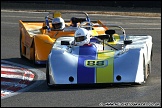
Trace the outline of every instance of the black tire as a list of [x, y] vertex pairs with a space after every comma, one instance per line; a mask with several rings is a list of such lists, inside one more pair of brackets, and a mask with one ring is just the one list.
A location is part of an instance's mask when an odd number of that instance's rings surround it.
[[35, 45], [33, 40], [33, 60], [32, 61], [34, 66], [36, 66], [35, 57]]
[[20, 46], [19, 49], [20, 53], [20, 57], [23, 59], [26, 57], [23, 56], [22, 49], [22, 32], [20, 32], [20, 38], [19, 43], [20, 41], [19, 46]]
[[151, 54], [149, 63], [148, 64], [148, 77], [151, 73], [151, 67], [152, 63], [151, 65], [153, 58], [153, 50], [151, 50]]
[[151, 51], [151, 56], [150, 61], [154, 60], [153, 59], [153, 48]]
[[146, 68], [146, 73], [145, 74], [146, 76], [145, 81], [147, 79], [151, 72], [151, 68], [152, 56], [152, 52], [151, 50], [151, 55], [150, 60], [148, 64], [146, 66], [147, 70]]
[[143, 56], [143, 67], [144, 77], [144, 81], [145, 83], [147, 79], [149, 74], [148, 71], [148, 64], [145, 65], [145, 58]]
[[149, 61], [148, 66], [148, 77], [151, 73], [151, 61]]
[[48, 61], [47, 59], [46, 68], [46, 81], [47, 85], [49, 88], [53, 88], [53, 86], [48, 84], [50, 83], [49, 71], [49, 66]]

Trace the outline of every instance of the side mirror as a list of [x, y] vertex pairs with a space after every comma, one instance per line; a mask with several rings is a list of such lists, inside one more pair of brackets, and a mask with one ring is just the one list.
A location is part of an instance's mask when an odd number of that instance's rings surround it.
[[133, 43], [132, 42], [132, 40], [124, 40], [124, 43], [125, 45]]
[[105, 34], [109, 34], [110, 35], [115, 34], [115, 30], [107, 30], [106, 29]]
[[108, 42], [114, 42], [114, 39], [113, 34], [115, 34], [115, 30], [107, 30], [106, 29], [105, 34], [109, 35]]

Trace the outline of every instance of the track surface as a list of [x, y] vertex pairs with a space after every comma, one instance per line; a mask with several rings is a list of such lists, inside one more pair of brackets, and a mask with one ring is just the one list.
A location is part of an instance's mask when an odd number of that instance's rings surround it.
[[[161, 106], [161, 17], [155, 17], [157, 18], [151, 17], [152, 18], [147, 17], [119, 16], [114, 16], [102, 15], [102, 16], [95, 14], [89, 17], [92, 19], [99, 19], [107, 24], [114, 24], [122, 26], [126, 31], [127, 35], [134, 34], [148, 34], [153, 36], [153, 53], [152, 72], [146, 84], [139, 86], [119, 86], [97, 87], [83, 87], [55, 89], [50, 89], [47, 87], [45, 82], [26, 91], [14, 96], [3, 99], [1, 99], [1, 106], [4, 107], [49, 107], [47, 106], [54, 107], [83, 107], [106, 106], [113, 102], [120, 104], [127, 104], [123, 102], [129, 102], [129, 104], [137, 103], [139, 106], [143, 104], [152, 105]], [[21, 59], [19, 53], [19, 29], [18, 20], [22, 19], [23, 20], [44, 20], [45, 13], [37, 13], [15, 12], [7, 12], [1, 11], [1, 60], [9, 61], [31, 67], [43, 71], [45, 74], [45, 66], [38, 66], [34, 67], [31, 63], [26, 60]]]

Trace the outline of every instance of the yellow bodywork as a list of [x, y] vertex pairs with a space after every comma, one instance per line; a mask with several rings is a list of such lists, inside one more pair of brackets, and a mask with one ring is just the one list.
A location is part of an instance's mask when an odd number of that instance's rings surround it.
[[[21, 48], [20, 50], [21, 56], [23, 56], [29, 59], [29, 60], [42, 61], [46, 61], [50, 52], [54, 42], [55, 42], [55, 40], [61, 36], [74, 36], [75, 31], [52, 31], [48, 32], [47, 30], [42, 28], [45, 24], [44, 21], [25, 21], [19, 20], [20, 36], [20, 44]], [[95, 36], [101, 34], [105, 34], [105, 30], [107, 30], [103, 27], [94, 27], [94, 30], [91, 30], [91, 35]], [[70, 20], [69, 22], [65, 22], [66, 25], [70, 25]], [[60, 14], [58, 12], [58, 14], [56, 16]], [[51, 24], [50, 25], [51, 27]]]

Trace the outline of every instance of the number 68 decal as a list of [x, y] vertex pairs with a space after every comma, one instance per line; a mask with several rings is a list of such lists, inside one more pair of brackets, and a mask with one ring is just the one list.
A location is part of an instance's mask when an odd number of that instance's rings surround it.
[[86, 67], [104, 67], [108, 65], [108, 61], [106, 60], [86, 60], [84, 64]]

